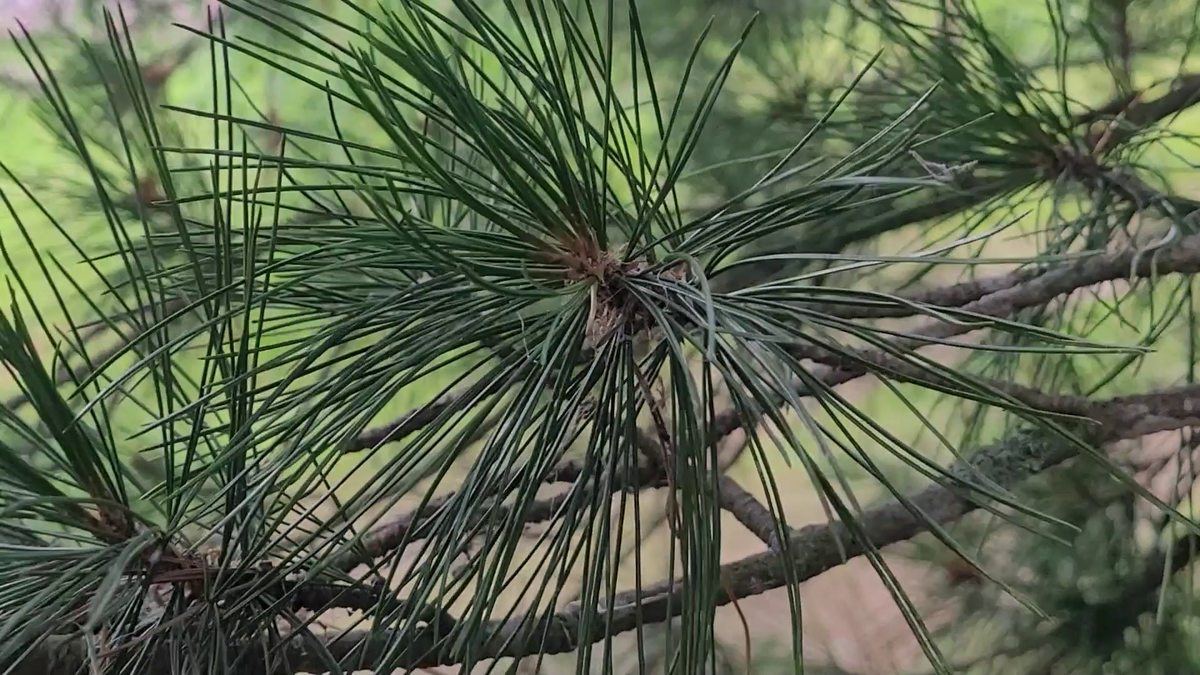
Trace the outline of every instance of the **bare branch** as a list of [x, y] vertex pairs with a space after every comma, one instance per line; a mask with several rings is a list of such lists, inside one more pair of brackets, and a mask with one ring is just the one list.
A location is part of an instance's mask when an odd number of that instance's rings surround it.
[[[1132, 277], [1136, 279], [1171, 273], [1194, 274], [1200, 271], [1200, 235], [1189, 235], [1181, 239], [1177, 245], [1152, 254], [1130, 249], [1117, 253], [1096, 256], [1035, 276], [1024, 282], [998, 291], [966, 304], [955, 312], [959, 315], [996, 318], [1009, 317], [1024, 309], [1043, 305], [1056, 298], [1099, 283]], [[896, 374], [927, 382], [931, 379], [928, 370], [900, 361], [891, 350], [910, 351], [936, 342], [963, 335], [981, 328], [979, 323], [968, 321], [949, 322], [939, 321], [909, 332], [916, 337], [894, 341], [887, 350], [856, 350], [853, 361], [844, 354], [835, 354], [816, 347], [797, 345], [792, 350], [796, 356], [827, 364], [830, 369], [813, 375], [831, 387], [864, 376], [871, 367], [882, 367]], [[1030, 406], [1049, 412], [1066, 412], [1070, 414], [1083, 403], [1045, 394], [1009, 383], [991, 383], [996, 390], [1015, 396]]]
[[1101, 106], [1076, 115], [1072, 121], [1079, 127], [1124, 112], [1124, 120], [1128, 125], [1144, 126], [1156, 123], [1197, 103], [1200, 95], [1200, 74], [1182, 73], [1176, 79], [1171, 91], [1163, 96], [1151, 101], [1135, 103], [1144, 96], [1144, 90], [1120, 95]]
[[364, 431], [342, 447], [341, 451], [345, 453], [357, 452], [373, 448], [380, 444], [399, 441], [411, 434], [421, 430], [435, 422], [444, 411], [454, 408], [467, 393], [447, 395], [411, 411], [395, 421]]
[[[1024, 268], [1011, 273], [967, 281], [914, 293], [896, 295], [892, 298], [880, 299], [879, 306], [865, 306], [861, 304], [849, 304], [842, 300], [830, 300], [831, 305], [822, 309], [825, 314], [847, 319], [872, 319], [905, 318], [920, 314], [921, 307], [931, 307], [940, 310], [962, 306], [997, 292], [1015, 287], [1045, 273], [1046, 269]], [[820, 301], [805, 301], [814, 304], [826, 304]]]
[[780, 525], [772, 512], [730, 477], [722, 475], [718, 485], [721, 506], [732, 514], [738, 521], [772, 550], [781, 550], [782, 543], [779, 534]]
[[1189, 74], [1180, 74], [1174, 82], [1171, 90], [1159, 98], [1149, 101], [1132, 103], [1124, 112], [1125, 123], [1130, 126], [1139, 128], [1155, 124], [1200, 102], [1200, 72]]

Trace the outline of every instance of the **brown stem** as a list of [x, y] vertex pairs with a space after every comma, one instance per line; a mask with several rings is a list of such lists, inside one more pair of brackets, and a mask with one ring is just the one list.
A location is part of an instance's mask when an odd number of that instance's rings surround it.
[[718, 484], [721, 507], [728, 511], [745, 527], [772, 550], [780, 550], [779, 524], [772, 512], [729, 476], [722, 476]]
[[880, 319], [905, 318], [921, 314], [921, 307], [930, 307], [939, 310], [960, 307], [997, 292], [1015, 287], [1045, 273], [1045, 269], [1025, 268], [1011, 273], [967, 281], [923, 291], [887, 297], [881, 296], [879, 306], [849, 305], [838, 299], [822, 300], [806, 300], [804, 304], [827, 305], [821, 309], [826, 314], [846, 319]]

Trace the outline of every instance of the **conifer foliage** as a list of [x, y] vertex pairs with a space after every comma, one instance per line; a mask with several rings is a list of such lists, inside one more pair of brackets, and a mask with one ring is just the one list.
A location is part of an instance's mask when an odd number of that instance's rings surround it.
[[[805, 657], [804, 582], [857, 557], [870, 562], [934, 672], [1141, 672], [1197, 669], [1189, 569], [1200, 527], [1190, 508], [1193, 427], [1200, 425], [1194, 275], [1200, 272], [1200, 201], [1187, 197], [1197, 154], [1186, 127], [1200, 88], [1193, 51], [1200, 5], [1190, 0], [1065, 0], [998, 6], [985, 0], [760, 2], [714, 0], [220, 0], [187, 17], [163, 2], [76, 5], [45, 27], [14, 28], [6, 79], [13, 125], [0, 145], [0, 247], [6, 285], [0, 316], [0, 359], [10, 379], [0, 417], [0, 665], [6, 673], [281, 674], [461, 667], [463, 672], [819, 672]], [[895, 577], [894, 546], [955, 567], [949, 629]], [[785, 599], [783, 661], [765, 662], [744, 603], [768, 592]], [[815, 494], [824, 518], [800, 528], [795, 491]], [[714, 628], [717, 611], [735, 614], [747, 633], [731, 645]], [[733, 531], [752, 533], [757, 548], [731, 545]]]

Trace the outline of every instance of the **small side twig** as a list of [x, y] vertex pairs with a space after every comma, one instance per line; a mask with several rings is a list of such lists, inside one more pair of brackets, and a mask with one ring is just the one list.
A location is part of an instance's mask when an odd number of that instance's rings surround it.
[[745, 527], [772, 550], [781, 550], [781, 544], [779, 533], [780, 529], [778, 521], [768, 508], [731, 478], [723, 475], [719, 480], [718, 485], [721, 506], [728, 511]]
[[[403, 545], [421, 540], [429, 535], [427, 529], [432, 523], [434, 518], [454, 501], [458, 493], [452, 492], [430, 500], [423, 508], [406, 512], [372, 528], [361, 539], [354, 550], [343, 555], [333, 561], [333, 567], [346, 571], [391, 554]], [[614, 490], [640, 489], [666, 486], [666, 479], [657, 466], [639, 466], [633, 475], [619, 476], [612, 486]], [[553, 518], [572, 493], [567, 492], [550, 498], [533, 502], [525, 511], [524, 518], [525, 523], [543, 522]], [[543, 483], [574, 483], [584, 472], [584, 467], [577, 462], [569, 461], [555, 466], [543, 478]], [[496, 508], [506, 513], [510, 507], [494, 502], [489, 517], [495, 517]]]

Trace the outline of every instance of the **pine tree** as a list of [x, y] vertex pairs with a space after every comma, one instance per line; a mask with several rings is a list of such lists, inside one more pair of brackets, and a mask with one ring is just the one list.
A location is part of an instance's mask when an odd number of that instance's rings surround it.
[[[1200, 3], [1185, 0], [917, 1], [223, 0], [199, 20], [162, 1], [79, 3], [44, 27], [13, 30], [0, 184], [5, 295], [0, 315], [0, 359], [10, 377], [0, 418], [0, 664], [13, 674], [389, 672], [452, 665], [466, 672], [823, 672], [805, 659], [804, 582], [859, 557], [882, 579], [933, 672], [1200, 672], [1190, 568], [1200, 527], [1191, 511], [1193, 426], [1200, 425], [1195, 275], [1200, 269], [1199, 201], [1187, 197], [1196, 146], [1185, 129], [1200, 90], [1193, 57]], [[900, 552], [943, 565], [955, 582], [942, 599], [955, 618], [935, 624], [891, 568]], [[769, 592], [785, 599], [788, 615], [769, 618], [788, 639], [774, 646], [753, 630], [743, 604]], [[815, 494], [825, 520], [799, 527], [794, 494]], [[731, 643], [713, 627], [718, 611], [736, 616], [746, 634]], [[733, 547], [733, 531], [751, 532], [759, 548]]]

